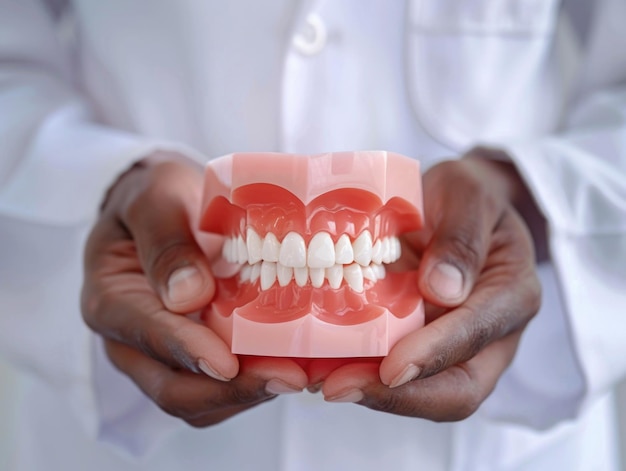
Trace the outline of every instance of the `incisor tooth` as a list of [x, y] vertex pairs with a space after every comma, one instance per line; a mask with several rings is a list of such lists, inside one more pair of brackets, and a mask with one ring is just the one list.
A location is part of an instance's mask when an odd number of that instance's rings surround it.
[[325, 268], [332, 267], [335, 263], [335, 248], [331, 237], [328, 232], [319, 232], [313, 236], [309, 243], [308, 250], [308, 256], [307, 265], [312, 268]]
[[268, 232], [265, 237], [263, 241], [262, 250], [262, 260], [270, 262], [278, 262], [279, 256], [281, 245], [276, 236], [272, 233]]
[[324, 280], [325, 270], [324, 268], [309, 268], [309, 275], [311, 282], [312, 286], [315, 288], [320, 288], [322, 285]]
[[276, 281], [277, 267], [275, 262], [263, 261], [261, 265], [260, 281], [261, 289], [266, 290], [270, 288]]
[[242, 282], [246, 282], [250, 281], [251, 277], [252, 268], [251, 266], [246, 264], [242, 268], [240, 272], [240, 279]]
[[353, 248], [350, 242], [349, 236], [346, 234], [342, 234], [335, 245], [335, 264], [349, 264], [354, 261], [354, 257]]
[[386, 271], [383, 265], [381, 264], [372, 264], [372, 268], [377, 279], [377, 280], [384, 279], [386, 276]]
[[306, 285], [308, 281], [308, 267], [297, 267], [299, 268], [294, 268], [294, 277], [296, 282], [298, 286], [302, 287]]
[[369, 266], [365, 267], [362, 268], [363, 278], [374, 282], [378, 280], [377, 279], [374, 270], [370, 264]]
[[343, 276], [350, 288], [357, 292], [363, 292], [363, 274], [361, 266], [357, 263], [354, 263], [343, 267]]
[[379, 239], [373, 244], [372, 251], [372, 262], [376, 264], [381, 264], [382, 262], [382, 244], [380, 239]]
[[326, 269], [325, 275], [328, 280], [330, 286], [334, 289], [338, 289], [342, 283], [343, 277], [343, 265], [340, 264], [336, 264], [331, 267], [327, 268]]
[[284, 238], [281, 244], [279, 254], [278, 261], [283, 265], [289, 267], [305, 267], [307, 262], [306, 258], [306, 246], [303, 237], [295, 232], [289, 232]]
[[363, 266], [367, 266], [371, 263], [372, 257], [372, 249], [373, 247], [371, 234], [367, 229], [359, 235], [352, 245], [354, 253], [354, 261]]
[[253, 228], [249, 227], [246, 234], [246, 243], [248, 254], [248, 263], [252, 265], [262, 260], [262, 254], [263, 242], [260, 237]]
[[277, 265], [277, 276], [279, 284], [282, 287], [286, 286], [292, 280], [294, 268], [290, 267], [286, 267], [279, 263]]
[[260, 276], [262, 263], [261, 262], [257, 262], [251, 266], [250, 281], [254, 283]]
[[240, 235], [239, 235], [236, 240], [237, 252], [237, 262], [240, 264], [246, 263], [248, 259], [248, 253], [247, 248], [242, 236]]

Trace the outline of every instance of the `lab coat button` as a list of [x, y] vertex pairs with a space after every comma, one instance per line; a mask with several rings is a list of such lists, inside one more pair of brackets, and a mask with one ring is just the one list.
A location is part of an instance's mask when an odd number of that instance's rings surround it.
[[326, 43], [327, 37], [327, 33], [326, 28], [320, 16], [314, 13], [312, 13], [307, 16], [302, 30], [295, 35], [292, 41], [293, 47], [300, 53], [304, 55], [311, 56], [317, 54], [322, 51]]

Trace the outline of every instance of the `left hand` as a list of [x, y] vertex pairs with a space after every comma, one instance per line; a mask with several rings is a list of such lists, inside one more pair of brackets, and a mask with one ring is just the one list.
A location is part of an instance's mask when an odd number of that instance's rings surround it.
[[325, 379], [322, 390], [326, 400], [334, 402], [355, 402], [376, 410], [440, 421], [462, 420], [472, 414], [493, 390], [499, 378], [512, 360], [524, 328], [540, 307], [540, 287], [535, 270], [535, 256], [532, 237], [517, 209], [535, 207], [529, 193], [512, 165], [482, 158], [490, 149], [474, 149], [465, 159], [440, 163], [426, 173], [423, 180], [425, 199], [425, 226], [421, 231], [406, 235], [403, 248], [406, 260], [419, 260], [419, 288], [427, 304], [426, 325], [399, 341], [382, 362], [357, 362], [339, 367]]

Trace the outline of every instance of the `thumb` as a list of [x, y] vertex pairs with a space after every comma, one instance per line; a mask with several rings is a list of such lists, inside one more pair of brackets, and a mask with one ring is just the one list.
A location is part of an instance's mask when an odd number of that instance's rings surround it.
[[142, 190], [135, 195], [122, 213], [122, 219], [135, 242], [139, 259], [146, 276], [168, 310], [181, 313], [188, 313], [199, 309], [210, 303], [215, 291], [215, 284], [206, 257], [196, 241], [191, 228], [191, 211], [199, 211], [202, 182], [202, 175], [196, 168], [177, 162], [169, 162], [147, 169], [148, 174], [140, 186]]

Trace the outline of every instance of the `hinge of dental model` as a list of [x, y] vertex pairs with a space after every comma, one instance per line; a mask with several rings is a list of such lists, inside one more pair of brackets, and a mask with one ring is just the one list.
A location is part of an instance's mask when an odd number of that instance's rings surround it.
[[376, 281], [385, 277], [385, 269], [383, 264], [393, 263], [400, 258], [401, 250], [399, 238], [392, 236], [380, 238], [374, 241], [370, 232], [365, 230], [352, 242], [347, 234], [342, 234], [335, 243], [328, 232], [319, 232], [312, 237], [307, 247], [304, 238], [296, 232], [289, 232], [281, 241], [270, 231], [262, 239], [253, 228], [247, 228], [245, 241], [242, 235], [227, 237], [222, 248], [222, 257], [229, 262], [241, 264], [240, 276], [241, 282], [253, 282], [260, 280], [261, 290], [267, 290], [277, 282], [282, 286], [286, 286], [293, 279], [297, 285], [303, 287], [310, 282], [313, 287], [320, 288], [326, 280], [330, 287], [335, 289], [339, 288], [344, 280], [350, 288], [357, 292], [363, 292], [364, 280]]

